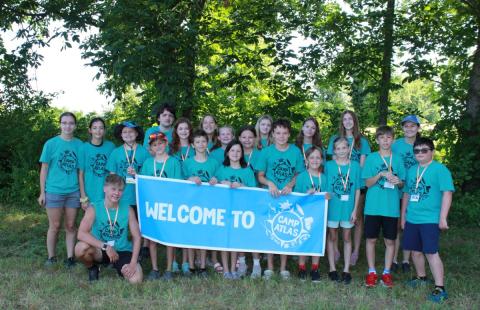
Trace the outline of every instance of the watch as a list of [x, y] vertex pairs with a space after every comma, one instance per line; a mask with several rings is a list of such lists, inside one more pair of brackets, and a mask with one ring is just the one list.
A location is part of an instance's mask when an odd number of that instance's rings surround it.
[[101, 250], [104, 251], [106, 251], [108, 246], [108, 244], [107, 243], [103, 243], [102, 246]]

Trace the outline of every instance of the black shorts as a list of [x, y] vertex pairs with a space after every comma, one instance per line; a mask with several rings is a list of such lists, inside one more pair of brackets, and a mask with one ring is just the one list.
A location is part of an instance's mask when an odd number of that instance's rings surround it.
[[102, 251], [102, 259], [101, 263], [104, 265], [110, 265], [110, 263], [117, 272], [119, 276], [123, 277], [123, 275], [121, 272], [122, 267], [125, 265], [130, 263], [131, 261], [132, 256], [132, 252], [128, 251], [117, 251], [119, 258], [115, 263], [111, 264], [108, 256], [105, 251]]
[[380, 229], [382, 230], [383, 236], [385, 239], [394, 240], [397, 238], [398, 224], [398, 218], [394, 217], [378, 216], [369, 215], [365, 215], [365, 237], [368, 239], [375, 239], [379, 237]]

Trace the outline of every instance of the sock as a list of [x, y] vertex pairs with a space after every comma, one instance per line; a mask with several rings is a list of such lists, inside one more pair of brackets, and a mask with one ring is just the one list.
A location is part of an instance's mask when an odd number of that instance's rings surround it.
[[383, 274], [390, 274], [390, 269], [386, 269], [386, 267], [383, 272]]
[[435, 285], [435, 289], [437, 289], [437, 288], [443, 291], [445, 291], [445, 290], [444, 286], [441, 286]]
[[245, 264], [245, 256], [241, 256], [238, 258], [239, 262], [239, 263], [244, 264]]
[[418, 277], [419, 279], [423, 281], [427, 281], [427, 277], [425, 276], [421, 277]]
[[319, 266], [318, 264], [312, 264], [311, 268], [312, 270], [313, 271], [317, 271]]
[[376, 269], [374, 268], [369, 268], [368, 271], [369, 274], [372, 273], [376, 274]]
[[409, 261], [408, 260], [404, 260], [403, 262], [402, 260], [402, 264], [409, 264]]
[[302, 271], [306, 271], [306, 267], [305, 264], [299, 264], [299, 270]]
[[260, 259], [253, 259], [253, 262], [254, 266], [259, 266], [260, 264]]

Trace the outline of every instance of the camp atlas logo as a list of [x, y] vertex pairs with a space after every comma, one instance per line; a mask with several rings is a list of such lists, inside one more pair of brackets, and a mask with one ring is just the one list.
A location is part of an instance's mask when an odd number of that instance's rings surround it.
[[273, 165], [272, 172], [273, 170], [273, 175], [278, 184], [280, 184], [286, 181], [290, 180], [293, 175], [295, 170], [291, 163], [288, 159], [281, 158], [281, 159], [276, 160], [274, 164]]
[[65, 151], [61, 153], [58, 162], [58, 167], [62, 170], [67, 174], [69, 175], [76, 171], [77, 167], [77, 156], [74, 151], [69, 150], [65, 150]]
[[91, 168], [94, 175], [98, 177], [104, 177], [106, 174], [105, 168], [107, 163], [107, 156], [104, 154], [100, 154], [100, 153], [90, 158], [90, 168]]
[[300, 205], [293, 206], [287, 199], [287, 201], [279, 203], [277, 207], [270, 205], [269, 212], [269, 218], [265, 221], [266, 235], [272, 240], [283, 248], [286, 249], [300, 245], [311, 237], [310, 232], [314, 221], [312, 217], [305, 218], [304, 212]]

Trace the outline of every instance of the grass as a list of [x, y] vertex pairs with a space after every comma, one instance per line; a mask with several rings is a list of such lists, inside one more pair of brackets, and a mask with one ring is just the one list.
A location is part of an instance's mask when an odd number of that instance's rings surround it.
[[[43, 265], [46, 255], [45, 241], [47, 226], [46, 214], [40, 210], [30, 211], [16, 210], [12, 207], [0, 206], [0, 284], [0, 309], [22, 308], [35, 309], [133, 308], [142, 309], [157, 307], [173, 308], [226, 309], [234, 308], [247, 309], [296, 309], [300, 308], [331, 309], [414, 308], [431, 309], [439, 307], [425, 300], [431, 287], [413, 290], [406, 288], [402, 283], [413, 275], [394, 274], [396, 286], [391, 290], [380, 287], [368, 289], [363, 286], [363, 279], [366, 269], [365, 260], [362, 256], [359, 264], [352, 269], [354, 280], [350, 286], [339, 285], [326, 281], [327, 265], [326, 257], [321, 259], [321, 269], [323, 280], [319, 283], [301, 282], [294, 278], [286, 282], [276, 279], [268, 282], [257, 280], [226, 281], [212, 274], [207, 280], [177, 278], [170, 282], [154, 281], [132, 286], [118, 278], [113, 270], [107, 269], [102, 270], [100, 281], [92, 285], [88, 283], [86, 271], [83, 266], [78, 266], [71, 271], [67, 270], [60, 264], [53, 270], [44, 270]], [[446, 285], [451, 298], [442, 307], [468, 309], [480, 309], [480, 285], [478, 247], [480, 240], [480, 230], [476, 228], [464, 228], [454, 226], [443, 234], [441, 240], [441, 253], [446, 269]], [[63, 241], [60, 237], [58, 251], [60, 260], [65, 258]], [[377, 253], [377, 262], [383, 261], [383, 249], [379, 246]], [[296, 271], [295, 262], [291, 259], [290, 271]], [[145, 266], [145, 273], [149, 273], [149, 266]]]

